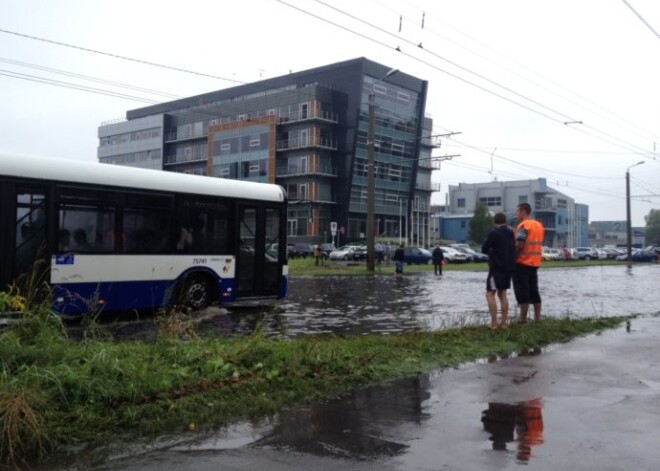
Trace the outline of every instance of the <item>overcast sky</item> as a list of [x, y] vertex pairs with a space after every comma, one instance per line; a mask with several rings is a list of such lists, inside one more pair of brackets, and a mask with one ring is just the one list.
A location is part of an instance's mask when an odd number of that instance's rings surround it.
[[630, 170], [634, 225], [644, 225], [644, 215], [660, 205], [660, 0], [264, 0], [171, 2], [148, 0], [0, 0], [0, 154], [38, 154], [96, 161], [98, 125], [124, 116], [127, 110], [363, 56], [429, 81], [427, 113], [433, 117], [435, 134], [454, 132], [433, 155], [461, 155], [443, 162], [433, 178], [443, 186], [432, 200], [442, 204], [448, 185], [545, 177], [551, 187], [590, 207], [590, 220], [625, 220], [625, 170], [642, 160], [646, 163]]

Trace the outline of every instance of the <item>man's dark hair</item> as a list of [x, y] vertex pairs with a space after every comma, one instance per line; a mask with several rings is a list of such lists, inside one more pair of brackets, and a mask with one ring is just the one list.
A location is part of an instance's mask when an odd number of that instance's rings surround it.
[[497, 224], [506, 224], [506, 217], [504, 213], [502, 212], [497, 212], [494, 216], [494, 223]]
[[529, 215], [533, 212], [532, 211], [530, 204], [525, 202], [526, 203], [519, 203], [517, 207], [521, 210], [527, 213], [527, 215]]

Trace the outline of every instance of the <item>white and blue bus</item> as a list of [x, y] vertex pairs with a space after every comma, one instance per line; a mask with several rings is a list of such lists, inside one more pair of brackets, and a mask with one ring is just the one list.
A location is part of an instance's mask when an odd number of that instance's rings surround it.
[[197, 311], [213, 303], [234, 304], [284, 298], [288, 290], [286, 256], [286, 192], [277, 185], [207, 177], [89, 162], [39, 157], [0, 155], [0, 291], [40, 266], [45, 268], [45, 279], [50, 282], [53, 310], [64, 315], [79, 315], [89, 312], [108, 311], [153, 310], [182, 303]]

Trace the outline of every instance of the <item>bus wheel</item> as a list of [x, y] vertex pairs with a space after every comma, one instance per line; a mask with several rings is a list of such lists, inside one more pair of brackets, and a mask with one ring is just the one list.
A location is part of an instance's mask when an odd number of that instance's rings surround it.
[[186, 280], [183, 292], [183, 301], [184, 305], [196, 311], [204, 309], [210, 305], [212, 296], [212, 289], [208, 278], [201, 276], [192, 276]]

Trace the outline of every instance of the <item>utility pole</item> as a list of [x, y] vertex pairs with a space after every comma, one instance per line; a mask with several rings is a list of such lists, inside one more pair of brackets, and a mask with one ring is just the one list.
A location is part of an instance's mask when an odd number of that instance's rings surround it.
[[646, 161], [641, 161], [627, 168], [626, 173], [626, 198], [627, 220], [627, 255], [628, 267], [631, 268], [632, 264], [632, 240], [631, 211], [630, 188], [630, 169], [636, 166], [643, 164]]

